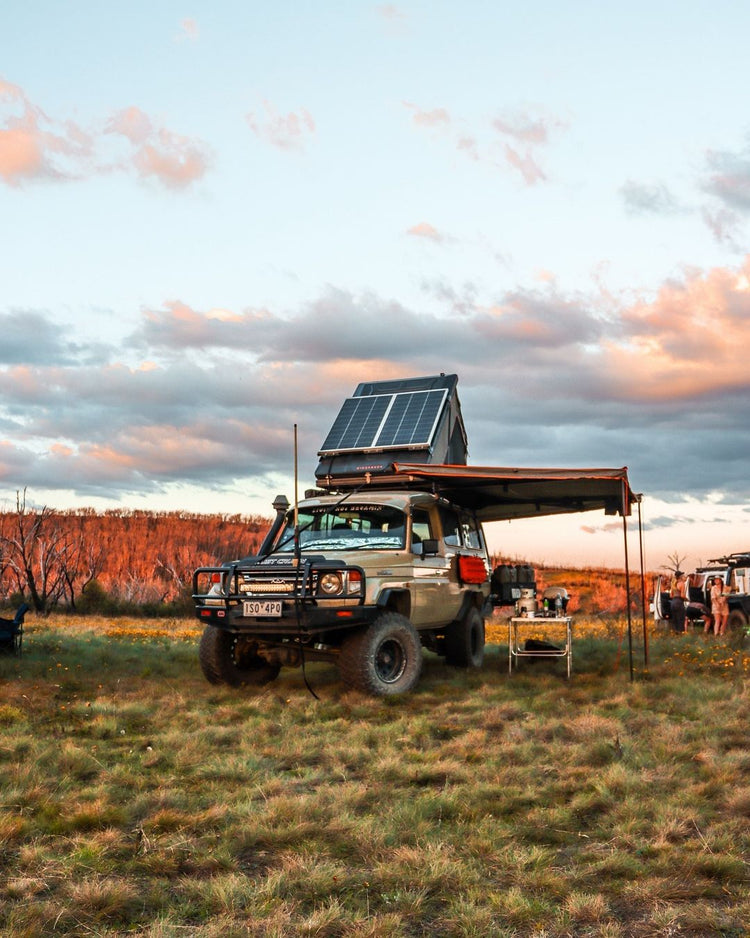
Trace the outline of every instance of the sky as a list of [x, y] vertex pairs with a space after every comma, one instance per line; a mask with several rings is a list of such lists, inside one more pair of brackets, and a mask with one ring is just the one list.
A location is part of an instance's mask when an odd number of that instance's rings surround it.
[[[677, 554], [686, 566], [750, 546], [750, 453], [747, 356], [750, 345], [750, 56], [750, 7], [728, 0], [607, 4], [594, 0], [339, 2], [211, 0], [112, 3], [31, 1], [5, 5], [0, 15], [0, 506], [10, 510], [24, 488], [29, 503], [56, 507], [131, 508], [269, 515], [277, 492], [293, 495], [294, 426], [298, 428], [299, 487], [312, 485], [320, 447], [341, 405], [361, 381], [455, 372], [474, 466], [628, 467], [632, 488], [640, 494], [646, 568], [657, 569]], [[488, 526], [492, 549], [525, 562], [622, 566], [624, 541], [620, 519], [590, 514]], [[630, 557], [640, 549], [630, 521]]]

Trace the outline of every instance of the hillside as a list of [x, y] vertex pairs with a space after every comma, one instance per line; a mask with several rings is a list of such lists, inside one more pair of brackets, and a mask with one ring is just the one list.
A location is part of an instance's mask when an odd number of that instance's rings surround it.
[[[259, 516], [200, 514], [185, 511], [159, 512], [119, 509], [97, 512], [92, 509], [57, 511], [46, 508], [31, 511], [20, 498], [17, 510], [0, 513], [0, 599], [8, 603], [22, 595], [39, 611], [64, 606], [75, 610], [87, 607], [84, 598], [105, 595], [117, 603], [134, 605], [174, 603], [189, 594], [193, 570], [256, 552], [270, 524], [270, 519]], [[539, 566], [535, 567], [538, 589], [553, 585], [563, 585], [570, 593], [569, 611], [583, 614], [616, 614], [626, 610], [624, 573], [605, 569], [573, 569]], [[631, 591], [639, 593], [639, 577], [631, 576]], [[520, 562], [493, 556], [493, 565]]]
[[188, 512], [154, 512], [119, 509], [98, 513], [91, 509], [64, 511], [41, 510], [33, 512], [20, 503], [18, 511], [0, 513], [0, 595], [5, 598], [20, 594], [32, 598], [35, 609], [45, 609], [60, 604], [75, 608], [92, 582], [115, 599], [136, 604], [174, 601], [190, 586], [192, 573], [196, 567], [250, 554], [257, 550], [270, 523], [268, 519], [257, 516], [229, 515], [204, 515]]

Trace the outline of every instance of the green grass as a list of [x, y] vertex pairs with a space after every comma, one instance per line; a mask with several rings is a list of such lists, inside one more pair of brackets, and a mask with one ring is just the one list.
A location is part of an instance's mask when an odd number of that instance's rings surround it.
[[564, 681], [562, 662], [527, 663], [509, 679], [504, 646], [490, 646], [481, 673], [455, 671], [428, 654], [422, 682], [408, 697], [377, 701], [344, 689], [333, 667], [317, 664], [307, 670], [318, 701], [307, 691], [300, 671], [286, 671], [262, 692], [211, 687], [198, 672], [196, 635], [183, 626], [174, 641], [153, 625], [106, 632], [88, 620], [84, 630], [57, 623], [29, 627], [23, 659], [0, 658], [0, 932], [4, 935], [285, 936], [612, 936], [747, 936], [750, 919], [750, 695], [731, 653], [699, 636], [654, 638], [647, 675], [636, 649], [637, 678], [632, 684], [617, 627], [610, 636], [577, 638], [572, 682]]

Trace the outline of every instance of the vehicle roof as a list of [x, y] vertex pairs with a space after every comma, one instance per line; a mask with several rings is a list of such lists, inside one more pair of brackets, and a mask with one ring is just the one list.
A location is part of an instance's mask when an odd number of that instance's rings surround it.
[[298, 503], [300, 508], [319, 506], [339, 506], [343, 509], [361, 504], [373, 504], [392, 507], [403, 511], [409, 506], [415, 504], [430, 504], [439, 501], [438, 497], [428, 492], [419, 491], [377, 490], [369, 489], [359, 493], [352, 491], [345, 496], [341, 495], [318, 495], [306, 498]]

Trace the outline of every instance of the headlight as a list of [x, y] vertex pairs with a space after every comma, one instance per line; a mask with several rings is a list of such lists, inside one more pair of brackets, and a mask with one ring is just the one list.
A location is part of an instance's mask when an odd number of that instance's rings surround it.
[[332, 596], [340, 594], [343, 588], [343, 582], [342, 575], [337, 572], [328, 572], [321, 575], [318, 581], [318, 592], [328, 596]]

